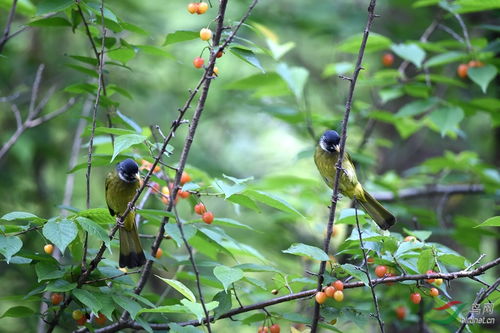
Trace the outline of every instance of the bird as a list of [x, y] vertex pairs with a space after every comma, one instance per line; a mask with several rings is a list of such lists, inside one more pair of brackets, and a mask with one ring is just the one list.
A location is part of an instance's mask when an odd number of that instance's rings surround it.
[[[117, 164], [114, 170], [108, 173], [105, 183], [105, 195], [106, 201], [110, 214], [119, 220], [122, 214], [127, 210], [129, 202], [131, 201], [140, 185], [139, 169], [137, 163], [131, 159], [125, 159]], [[135, 221], [135, 212], [132, 209], [126, 216], [122, 223], [119, 223], [120, 254], [119, 259], [119, 266], [131, 268], [143, 266], [146, 260], [140, 241]]]
[[[355, 167], [348, 153], [344, 151], [344, 156], [342, 162], [342, 174], [339, 180], [339, 189], [340, 193], [358, 202], [377, 224], [381, 229], [386, 230], [396, 223], [396, 217], [385, 208], [368, 192], [362, 187], [357, 178]], [[329, 187], [333, 189], [337, 170], [336, 165], [339, 157], [340, 149], [340, 135], [334, 130], [326, 130], [320, 138], [314, 154], [314, 160], [318, 170], [324, 180]]]

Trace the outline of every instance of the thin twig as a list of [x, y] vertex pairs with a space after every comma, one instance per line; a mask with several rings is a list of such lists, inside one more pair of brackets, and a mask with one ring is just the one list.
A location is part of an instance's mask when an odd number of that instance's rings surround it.
[[482, 253], [484, 254], [481, 254], [477, 260], [471, 264], [466, 268], [465, 267], [465, 271], [467, 271], [479, 263], [486, 255], [486, 254]]
[[[481, 289], [478, 293], [473, 303], [474, 304], [479, 304], [483, 302], [489, 295], [495, 291], [500, 284], [500, 278], [498, 278], [490, 287], [485, 289]], [[465, 327], [467, 326], [468, 322], [468, 320], [473, 316], [472, 309], [467, 315], [463, 321], [461, 325], [457, 330], [456, 333], [458, 333], [462, 332]]]
[[[435, 279], [453, 280], [463, 278], [471, 278], [482, 274], [486, 271], [500, 265], [500, 257], [492, 261], [487, 263], [472, 271], [459, 271], [448, 273], [437, 273], [386, 277], [372, 280], [372, 284], [374, 285], [406, 281], [416, 281], [430, 278]], [[296, 293], [290, 294], [242, 307], [235, 308], [219, 316], [218, 319], [229, 318], [239, 314], [262, 309], [274, 305], [292, 301], [299, 299], [312, 298], [317, 292], [316, 288]], [[121, 329], [129, 328], [142, 329], [140, 324], [132, 320], [120, 321], [94, 331], [96, 333], [106, 333], [115, 332]], [[344, 289], [362, 288], [367, 286], [361, 281], [358, 281], [344, 284]], [[202, 322], [195, 320], [177, 323], [178, 325], [183, 326], [193, 325], [194, 326], [199, 326], [207, 319], [203, 319]], [[156, 323], [149, 323], [154, 330], [165, 330], [170, 327], [167, 323], [160, 324]], [[86, 327], [76, 331], [80, 333], [87, 331]], [[215, 319], [211, 315], [210, 320]]]
[[17, 0], [13, 0], [12, 3], [11, 9], [10, 9], [5, 28], [3, 34], [2, 38], [0, 40], [0, 53], [2, 53], [3, 49], [9, 38], [10, 29], [14, 18], [17, 4]]
[[83, 282], [83, 284], [92, 284], [105, 281], [111, 280], [124, 276], [128, 275], [137, 274], [141, 272], [139, 271], [134, 271], [130, 272], [124, 272], [120, 274], [118, 274], [114, 276], [101, 278], [99, 279], [88, 281]]
[[[329, 253], [330, 241], [333, 230], [336, 209], [338, 198], [340, 178], [342, 172], [342, 162], [344, 155], [345, 146], [347, 135], [347, 127], [353, 99], [354, 91], [359, 74], [362, 69], [362, 62], [371, 26], [375, 18], [375, 12], [376, 0], [370, 0], [370, 3], [368, 7], [368, 19], [364, 30], [363, 37], [360, 47], [353, 75], [350, 82], [348, 95], [345, 108], [344, 118], [342, 123], [342, 127], [340, 145], [340, 149], [336, 166], [336, 173], [334, 183], [327, 229], [327, 233], [324, 240], [323, 249], [325, 253]], [[311, 328], [311, 333], [316, 333], [318, 325], [320, 310], [320, 304], [315, 302]], [[323, 275], [325, 271], [326, 261], [322, 261], [319, 268], [317, 290], [318, 291], [322, 290], [323, 279]]]
[[[104, 0], [101, 0], [100, 10], [101, 14], [102, 35], [101, 44], [101, 51], [98, 58], [98, 87], [95, 102], [93, 109], [92, 116], [92, 125], [90, 138], [89, 142], [87, 162], [86, 183], [86, 208], [89, 209], [90, 207], [90, 182], [92, 163], [93, 147], [97, 117], [97, 112], [101, 95], [101, 92], [103, 88], [103, 78], [104, 56], [105, 42], [106, 34], [106, 30], [104, 22]], [[88, 232], [85, 232], [84, 246], [82, 260], [81, 264], [82, 270], [86, 270], [86, 263], [88, 240]]]
[[243, 307], [242, 303], [239, 298], [237, 294], [236, 289], [234, 283], [232, 283], [232, 287], [234, 294], [235, 297], [237, 301], [241, 308], [242, 307]]
[[465, 43], [464, 39], [454, 31], [450, 28], [447, 26], [443, 24], [439, 24], [438, 27], [439, 29], [444, 31], [451, 35], [454, 38], [461, 43]]
[[457, 20], [462, 29], [464, 37], [465, 45], [466, 43], [467, 50], [469, 53], [472, 52], [472, 48], [467, 28], [464, 22], [461, 17], [458, 13], [453, 13], [454, 16]]
[[364, 272], [368, 279], [368, 284], [370, 288], [372, 295], [374, 305], [375, 309], [375, 316], [378, 322], [381, 332], [384, 333], [384, 324], [381, 318], [378, 302], [376, 295], [374, 286], [371, 279], [369, 271], [366, 250], [364, 246], [361, 229], [359, 223], [357, 205], [357, 200], [358, 199], [354, 198], [354, 204], [356, 224], [358, 232], [360, 243], [360, 248], [361, 248], [364, 260]]

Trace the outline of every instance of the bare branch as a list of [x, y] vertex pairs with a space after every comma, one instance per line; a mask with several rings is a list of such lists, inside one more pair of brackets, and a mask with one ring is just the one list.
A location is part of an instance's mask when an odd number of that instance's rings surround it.
[[13, 21], [16, 9], [17, 4], [17, 0], [13, 0], [12, 3], [11, 9], [10, 9], [6, 24], [2, 38], [0, 40], [0, 53], [2, 52], [5, 45], [9, 38], [10, 29]]
[[[345, 146], [347, 135], [347, 127], [355, 88], [358, 77], [362, 67], [362, 62], [371, 26], [375, 18], [375, 12], [376, 0], [370, 0], [368, 8], [368, 19], [366, 24], [353, 75], [350, 81], [349, 89], [342, 126], [339, 155], [336, 165], [336, 172], [331, 202], [330, 211], [327, 228], [327, 233], [324, 240], [323, 249], [326, 253], [329, 253], [330, 241], [333, 229], [339, 190], [339, 182], [342, 171], [342, 162], [344, 155]], [[320, 310], [320, 304], [315, 301], [314, 311], [312, 320], [311, 333], [316, 333], [318, 325]], [[317, 292], [322, 289], [323, 279], [323, 275], [325, 271], [326, 261], [321, 261], [318, 276]]]

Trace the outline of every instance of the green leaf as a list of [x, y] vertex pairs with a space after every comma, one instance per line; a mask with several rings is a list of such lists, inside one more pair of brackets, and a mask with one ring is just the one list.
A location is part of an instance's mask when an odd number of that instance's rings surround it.
[[37, 6], [37, 11], [36, 15], [38, 16], [49, 13], [54, 12], [58, 12], [63, 10], [71, 6], [74, 2], [73, 0], [42, 0]]
[[74, 69], [85, 74], [95, 78], [98, 78], [98, 74], [94, 69], [90, 69], [85, 67], [72, 64], [66, 64], [67, 67]]
[[77, 236], [78, 230], [75, 224], [70, 220], [64, 219], [60, 220], [55, 218], [52, 218], [44, 225], [43, 230], [43, 235], [49, 240], [57, 246], [63, 254], [66, 248]]
[[213, 272], [216, 278], [220, 281], [221, 281], [224, 287], [225, 291], [227, 291], [228, 287], [230, 287], [232, 283], [238, 281], [244, 277], [244, 273], [241, 269], [237, 268], [233, 268], [222, 265], [219, 265], [214, 268]]
[[424, 59], [426, 54], [424, 50], [415, 44], [395, 44], [390, 47], [397, 55], [404, 59], [409, 61], [414, 64], [418, 68], [420, 68]]
[[215, 179], [212, 186], [218, 189], [224, 193], [226, 199], [237, 193], [242, 192], [246, 187], [246, 185], [241, 184], [237, 184], [231, 185], [219, 179]]
[[182, 42], [199, 38], [199, 32], [193, 31], [187, 31], [179, 30], [172, 33], [167, 34], [165, 41], [162, 46], [170, 45], [175, 43]]
[[324, 77], [329, 77], [335, 75], [343, 75], [347, 73], [350, 73], [354, 71], [354, 66], [352, 63], [346, 62], [338, 62], [340, 63], [336, 63], [328, 64], [324, 69], [322, 75]]
[[329, 259], [328, 255], [321, 249], [317, 247], [312, 246], [301, 243], [293, 243], [287, 250], [283, 250], [282, 252], [300, 256], [305, 256], [316, 260], [323, 261], [328, 261]]
[[257, 74], [235, 81], [224, 86], [225, 89], [234, 90], [256, 90], [255, 96], [274, 96], [289, 95], [291, 92], [286, 82], [276, 73], [268, 73], [262, 74]]
[[402, 242], [399, 247], [394, 256], [398, 258], [405, 254], [406, 254], [415, 250], [418, 249], [422, 248], [424, 245], [423, 243], [419, 242]]
[[120, 24], [124, 29], [141, 35], [145, 35], [146, 36], [150, 34], [149, 32], [134, 24], [129, 23], [127, 22], [123, 22], [123, 20]]
[[282, 58], [282, 57], [296, 46], [297, 45], [293, 42], [289, 42], [282, 44], [280, 44], [275, 41], [270, 39], [266, 39], [266, 42], [271, 52], [272, 57], [277, 61]]
[[489, 218], [487, 220], [480, 224], [474, 227], [475, 228], [480, 227], [493, 226], [500, 227], [500, 216], [497, 216]]
[[124, 64], [125, 64], [129, 61], [135, 57], [135, 53], [133, 49], [127, 48], [121, 48], [119, 49], [118, 49], [107, 52], [107, 55], [112, 59], [120, 62]]
[[[384, 50], [390, 47], [391, 43], [392, 43], [390, 39], [382, 35], [375, 33], [371, 32], [367, 41], [365, 53], [371, 53]], [[343, 41], [335, 48], [340, 51], [354, 54], [358, 53], [360, 48], [362, 39], [363, 37], [363, 33], [359, 33]]]
[[434, 260], [433, 251], [430, 249], [424, 249], [420, 254], [418, 258], [417, 265], [417, 266], [419, 273], [425, 273], [433, 268], [435, 264]]
[[244, 206], [253, 210], [257, 212], [261, 212], [259, 208], [254, 200], [245, 195], [239, 194], [234, 194], [230, 197], [226, 199], [233, 203]]
[[481, 67], [473, 67], [468, 69], [467, 74], [471, 80], [481, 87], [482, 93], [486, 93], [489, 83], [496, 77], [497, 73], [497, 68], [492, 65], [486, 65]]
[[341, 265], [342, 268], [343, 269], [349, 273], [349, 275], [350, 275], [358, 279], [362, 282], [367, 286], [369, 286], [368, 278], [367, 278], [366, 274], [357, 267], [351, 264], [345, 264]]
[[264, 73], [265, 71], [260, 62], [256, 56], [251, 50], [241, 47], [230, 47], [230, 52], [239, 58], [243, 60], [249, 64], [259, 69]]
[[191, 325], [187, 326], [181, 326], [175, 323], [169, 323], [169, 332], [172, 333], [202, 333], [204, 332], [197, 328]]
[[122, 135], [115, 138], [114, 145], [113, 155], [111, 159], [111, 163], [113, 161], [118, 154], [130, 147], [134, 145], [139, 144], [143, 142], [147, 139], [145, 136], [137, 134], [125, 134], [127, 135]]
[[284, 200], [278, 197], [268, 193], [262, 191], [250, 190], [245, 190], [244, 194], [253, 199], [269, 206], [285, 212], [291, 213], [301, 217], [304, 217], [301, 213]]
[[136, 132], [132, 130], [119, 128], [101, 127], [96, 127], [95, 129], [95, 133], [98, 134], [105, 134], [120, 135], [135, 134]]
[[430, 67], [438, 66], [460, 61], [465, 59], [469, 56], [464, 52], [452, 51], [450, 52], [442, 53], [430, 58], [430, 59], [425, 62], [424, 66], [429, 68]]
[[406, 104], [397, 112], [396, 117], [400, 118], [405, 117], [412, 117], [418, 115], [427, 111], [431, 109], [439, 101], [436, 97], [424, 100], [417, 100]]
[[87, 93], [93, 94], [95, 95], [97, 90], [97, 86], [95, 84], [85, 83], [76, 83], [78, 84], [73, 84], [66, 87], [64, 90], [66, 92], [78, 94]]
[[455, 254], [447, 253], [445, 254], [441, 254], [438, 256], [438, 260], [442, 263], [444, 264], [453, 266], [458, 268], [461, 269], [465, 268], [466, 258], [462, 256]]
[[28, 23], [27, 25], [37, 27], [58, 27], [71, 26], [71, 23], [65, 19], [61, 17], [50, 17], [42, 19], [33, 21]]
[[[204, 316], [204, 311], [202, 305], [199, 303], [192, 302], [186, 299], [181, 299], [181, 303], [185, 306], [196, 316], [199, 321], [201, 321]], [[207, 311], [210, 311], [214, 309], [218, 306], [218, 302], [212, 301], [213, 302], [206, 303], [205, 306], [207, 309]]]
[[232, 297], [231, 292], [223, 291], [221, 291], [215, 295], [213, 299], [213, 301], [219, 302], [217, 308], [215, 308], [214, 315], [215, 319], [217, 319], [223, 314], [231, 310], [232, 304]]
[[442, 136], [443, 136], [450, 131], [455, 132], [458, 128], [458, 126], [464, 117], [464, 113], [462, 109], [457, 106], [450, 106], [443, 106], [438, 108], [429, 114], [430, 119], [438, 128]]
[[86, 306], [89, 307], [94, 314], [97, 314], [102, 307], [102, 305], [100, 301], [90, 292], [86, 290], [80, 289], [74, 289], [72, 292], [73, 296]]
[[[338, 220], [334, 223], [339, 224], [356, 224], [356, 210], [353, 208], [348, 208], [340, 211], [340, 214]], [[357, 212], [359, 222], [362, 224], [366, 222], [365, 217], [366, 214], [362, 211], [358, 209]]]
[[30, 213], [24, 212], [11, 212], [6, 214], [1, 217], [2, 220], [10, 221], [19, 220], [26, 220], [37, 219], [39, 218], [35, 215]]
[[64, 273], [57, 264], [50, 262], [40, 262], [35, 265], [35, 270], [38, 278], [38, 282], [45, 280], [52, 280], [62, 278], [64, 275]]
[[107, 232], [98, 224], [87, 218], [81, 217], [79, 217], [76, 219], [80, 226], [92, 236], [96, 236], [99, 239], [104, 242], [107, 248], [111, 251], [110, 243], [110, 239]]
[[134, 45], [135, 48], [137, 48], [146, 54], [168, 58], [172, 58], [175, 59], [175, 57], [170, 53], [158, 47], [150, 45]]
[[143, 313], [191, 313], [191, 311], [186, 307], [182, 305], [178, 304], [173, 304], [175, 305], [158, 306], [160, 307], [152, 308], [153, 309], [145, 308], [141, 309], [138, 313], [138, 314]]
[[10, 308], [4, 312], [0, 318], [9, 317], [17, 318], [26, 317], [33, 315], [36, 312], [30, 308], [23, 306], [16, 306]]
[[77, 284], [78, 283], [69, 283], [68, 281], [59, 279], [59, 280], [52, 281], [48, 283], [44, 291], [53, 292], [67, 292], [72, 290], [76, 288]]
[[112, 297], [113, 301], [125, 310], [130, 313], [132, 319], [135, 319], [139, 312], [141, 311], [142, 307], [136, 302], [127, 297], [120, 295], [113, 294]]
[[12, 256], [18, 252], [22, 247], [23, 243], [19, 237], [13, 236], [8, 237], [1, 235], [0, 236], [0, 253], [6, 258], [6, 262], [9, 263]]
[[253, 228], [247, 225], [241, 223], [233, 219], [227, 218], [215, 218], [213, 222], [214, 225], [222, 225], [232, 227], [240, 228], [250, 230], [254, 230]]
[[196, 302], [196, 299], [194, 295], [189, 288], [187, 288], [184, 284], [179, 281], [176, 280], [163, 278], [157, 275], [154, 275], [169, 285], [180, 293], [192, 302]]
[[[164, 226], [165, 231], [168, 235], [172, 237], [179, 247], [184, 246], [184, 242], [181, 235], [180, 231], [176, 223], [169, 223]], [[185, 239], [188, 241], [196, 234], [197, 230], [193, 225], [188, 224], [184, 224], [183, 228]]]
[[458, 6], [456, 13], [468, 13], [481, 11], [492, 10], [500, 8], [500, 2], [497, 0], [480, 0], [482, 1], [474, 0], [458, 0], [453, 3]]
[[114, 224], [116, 220], [115, 219], [115, 218], [110, 215], [109, 210], [110, 209], [104, 208], [93, 208], [91, 209], [85, 210], [78, 212], [77, 216], [87, 218], [91, 220], [100, 224]]
[[432, 232], [430, 231], [411, 230], [409, 230], [405, 228], [402, 229], [408, 234], [414, 236], [420, 240], [422, 242], [426, 240], [431, 236]]
[[304, 93], [304, 88], [309, 76], [309, 72], [306, 68], [300, 67], [288, 67], [286, 63], [279, 63], [277, 67], [277, 72], [283, 79], [287, 84], [297, 99], [302, 101]]

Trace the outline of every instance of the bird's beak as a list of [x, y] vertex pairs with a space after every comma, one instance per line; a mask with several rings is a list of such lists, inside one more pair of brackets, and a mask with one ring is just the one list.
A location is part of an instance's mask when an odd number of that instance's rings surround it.
[[335, 145], [334, 148], [337, 152], [340, 152], [340, 149], [339, 145]]

